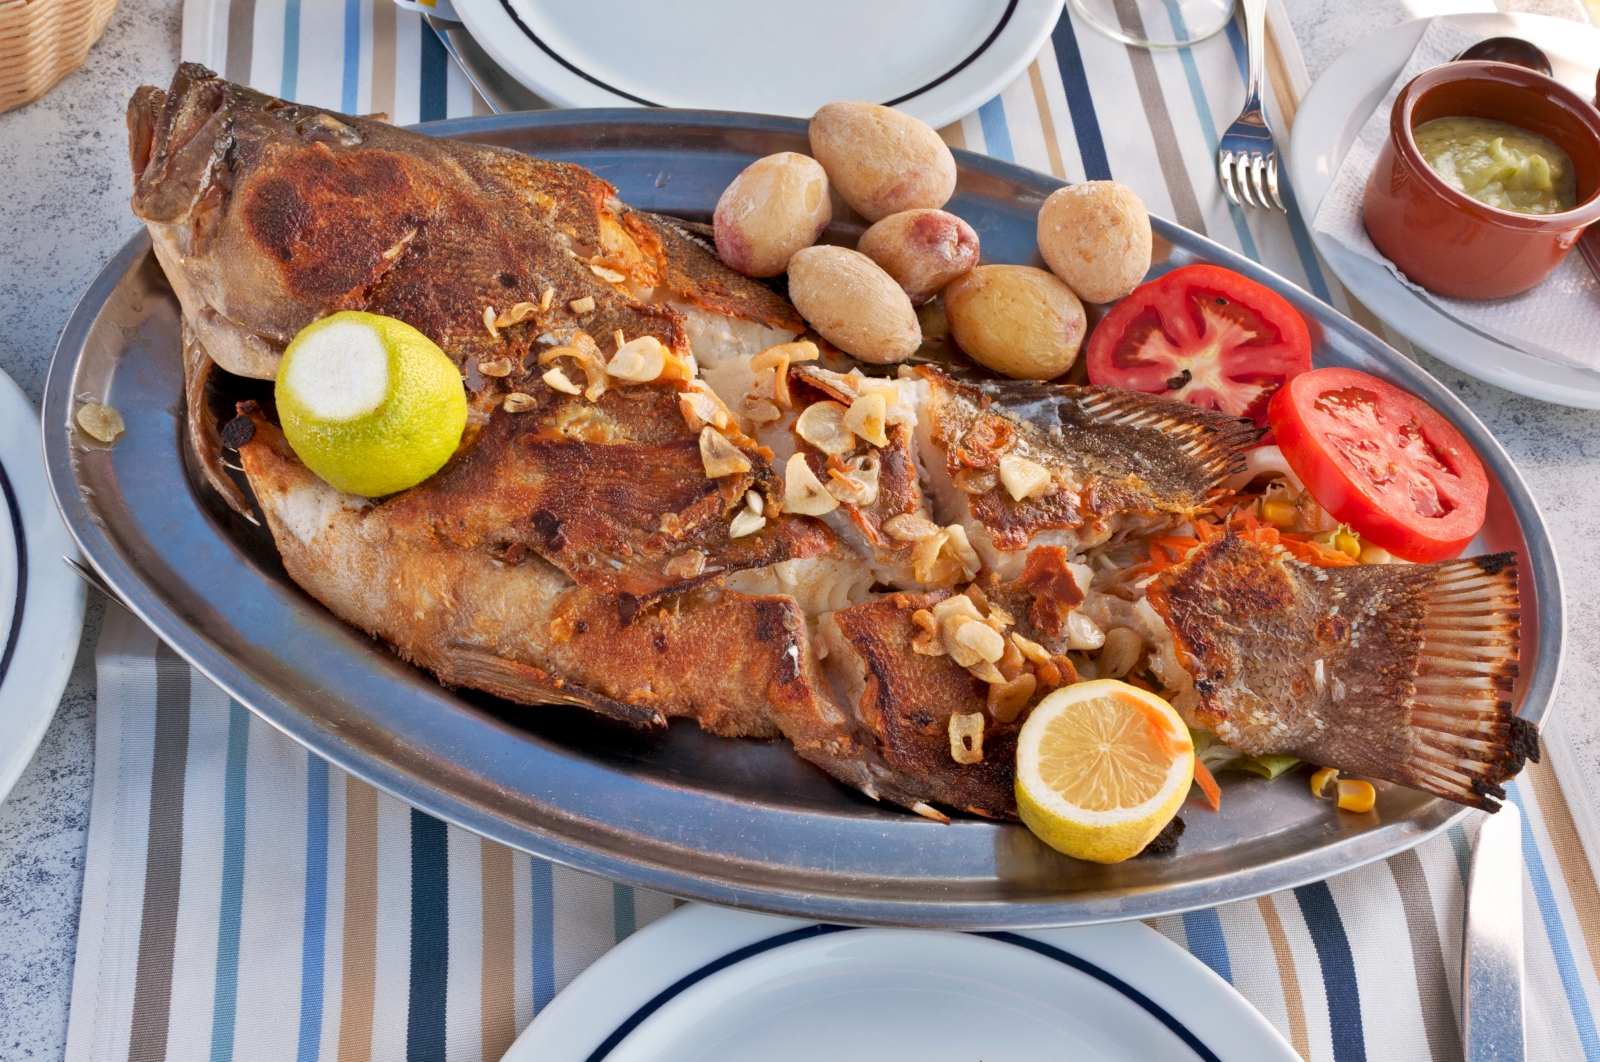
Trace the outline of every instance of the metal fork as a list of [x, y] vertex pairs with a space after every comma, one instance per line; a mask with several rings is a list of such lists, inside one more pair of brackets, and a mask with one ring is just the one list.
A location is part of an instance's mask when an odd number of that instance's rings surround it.
[[1266, 0], [1243, 0], [1248, 61], [1247, 99], [1243, 111], [1221, 137], [1218, 153], [1218, 173], [1225, 194], [1232, 204], [1285, 209], [1278, 187], [1276, 143], [1262, 107], [1260, 94], [1263, 67]]

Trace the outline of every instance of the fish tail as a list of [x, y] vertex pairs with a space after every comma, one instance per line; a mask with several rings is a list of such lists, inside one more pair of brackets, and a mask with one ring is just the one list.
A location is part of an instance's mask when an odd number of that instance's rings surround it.
[[1516, 555], [1508, 552], [1440, 564], [1431, 590], [1426, 595], [1421, 644], [1410, 714], [1412, 749], [1408, 766], [1419, 787], [1463, 804], [1494, 812], [1506, 795], [1502, 783], [1516, 774], [1527, 760], [1539, 761], [1537, 727], [1515, 715], [1510, 697], [1518, 671], [1520, 640], [1520, 607]]

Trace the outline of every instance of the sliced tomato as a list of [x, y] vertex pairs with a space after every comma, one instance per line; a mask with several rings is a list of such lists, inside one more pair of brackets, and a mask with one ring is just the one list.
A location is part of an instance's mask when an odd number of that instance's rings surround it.
[[1479, 531], [1486, 514], [1487, 479], [1480, 460], [1460, 433], [1426, 402], [1383, 381], [1354, 369], [1324, 368], [1298, 376], [1279, 391], [1270, 404], [1270, 420], [1286, 460], [1319, 504], [1336, 519], [1350, 525], [1361, 537], [1408, 561], [1433, 561], [1457, 555]]
[[1087, 370], [1091, 383], [1164, 395], [1266, 424], [1268, 401], [1287, 380], [1311, 369], [1311, 344], [1306, 322], [1280, 295], [1230, 270], [1203, 263], [1180, 268], [1140, 286], [1116, 304], [1097, 325], [1087, 344]]

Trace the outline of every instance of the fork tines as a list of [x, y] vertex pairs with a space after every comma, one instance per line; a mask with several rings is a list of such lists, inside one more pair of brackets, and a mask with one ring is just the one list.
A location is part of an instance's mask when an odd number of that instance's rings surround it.
[[1236, 205], [1262, 206], [1270, 210], [1274, 204], [1280, 210], [1286, 210], [1278, 188], [1276, 150], [1267, 154], [1257, 151], [1219, 151], [1218, 161], [1220, 182], [1229, 201]]

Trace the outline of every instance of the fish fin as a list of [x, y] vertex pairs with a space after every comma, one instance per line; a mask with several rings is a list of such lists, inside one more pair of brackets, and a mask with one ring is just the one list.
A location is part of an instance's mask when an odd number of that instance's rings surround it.
[[1441, 563], [1436, 581], [1426, 597], [1424, 623], [1410, 715], [1412, 750], [1409, 766], [1418, 787], [1464, 804], [1493, 812], [1506, 795], [1502, 783], [1515, 775], [1529, 758], [1538, 763], [1537, 727], [1515, 715], [1509, 698], [1518, 673], [1520, 622], [1516, 559], [1512, 552]]
[[228, 475], [223, 465], [221, 453], [223, 446], [216, 418], [206, 399], [206, 386], [215, 364], [206, 353], [186, 318], [182, 326], [182, 337], [185, 379], [186, 433], [191, 450], [207, 481], [235, 511], [255, 524], [256, 520], [249, 503], [240, 489]]
[[468, 686], [520, 704], [533, 705], [559, 703], [580, 706], [635, 726], [665, 726], [666, 720], [659, 711], [615, 700], [567, 683], [538, 668], [457, 644], [448, 648], [435, 670], [442, 682], [448, 685]]
[[1179, 440], [1178, 449], [1200, 465], [1216, 490], [1226, 479], [1245, 468], [1244, 449], [1254, 444], [1263, 433], [1263, 429], [1246, 420], [1215, 410], [1207, 409], [1161, 396], [1113, 388], [1087, 386], [1073, 389], [1080, 393], [1080, 407], [1089, 421], [1111, 428], [1159, 432]]
[[[1054, 455], [1090, 486], [1102, 511], [1192, 512], [1222, 488], [1227, 479], [1245, 467], [1244, 449], [1258, 441], [1263, 429], [1244, 419], [1161, 396], [1110, 388], [1009, 380], [991, 381], [956, 380], [929, 366], [917, 370], [933, 389], [929, 407], [935, 439], [953, 460], [954, 447], [964, 445], [967, 429], [988, 414], [1001, 414], [1044, 455]], [[1082, 515], [1078, 514], [1052, 526], [1076, 526]]]

